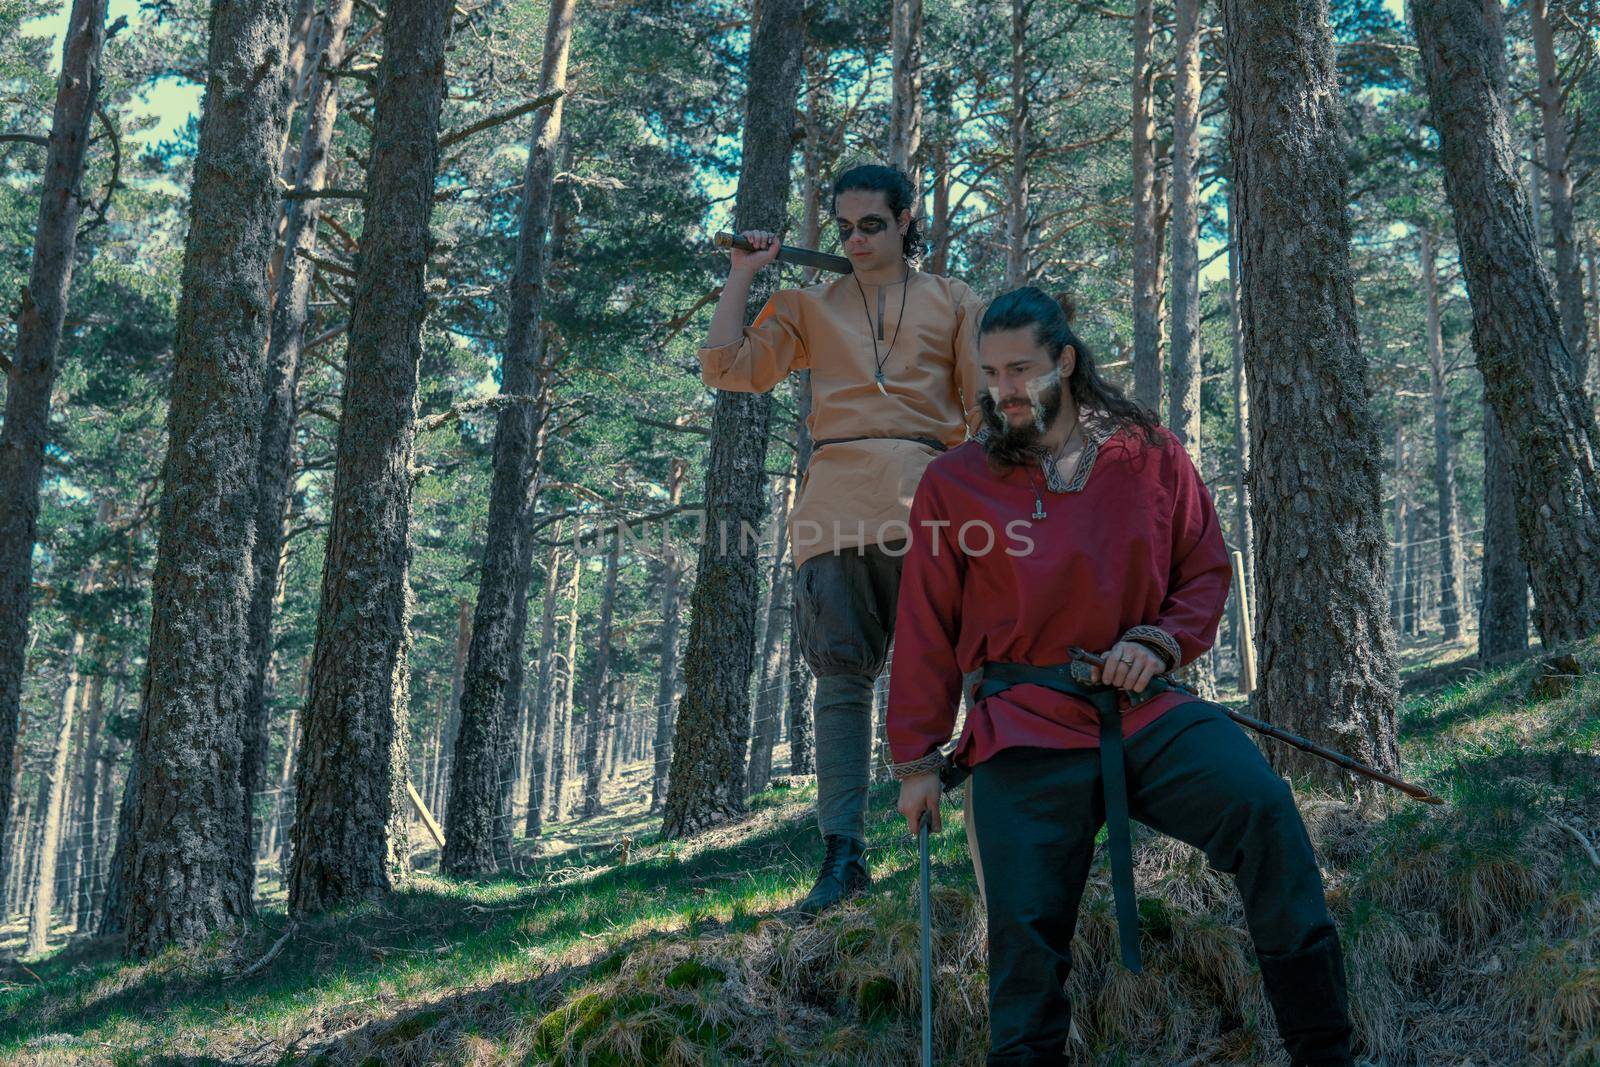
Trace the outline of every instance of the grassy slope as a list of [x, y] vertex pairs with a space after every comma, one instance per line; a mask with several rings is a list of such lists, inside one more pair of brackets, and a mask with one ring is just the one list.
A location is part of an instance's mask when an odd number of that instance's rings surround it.
[[[300, 926], [276, 960], [249, 977], [234, 977], [264, 955], [285, 927], [280, 909], [244, 935], [131, 966], [104, 943], [82, 941], [44, 961], [0, 971], [0, 1062], [21, 1064], [334, 1062], [913, 1063], [918, 999], [914, 854], [892, 812], [892, 785], [873, 797], [873, 895], [811, 927], [791, 925], [780, 913], [805, 889], [821, 851], [808, 817], [810, 789], [776, 790], [757, 799], [749, 821], [687, 844], [651, 844], [649, 820], [639, 818], [628, 863], [606, 846], [532, 859], [520, 878], [466, 886], [422, 875], [390, 899]], [[1367, 1056], [1390, 1063], [1600, 1063], [1600, 876], [1577, 839], [1600, 840], [1600, 643], [1578, 650], [1590, 674], [1577, 691], [1557, 701], [1526, 702], [1534, 662], [1483, 676], [1437, 668], [1414, 680], [1402, 723], [1406, 769], [1452, 801], [1441, 811], [1389, 798], [1366, 807], [1306, 795], [1302, 800], [1345, 938], [1359, 1031]], [[1081, 1063], [1271, 1062], [1272, 1033], [1232, 889], [1187, 848], [1142, 834], [1138, 856], [1147, 974], [1132, 977], [1113, 965], [1113, 928], [1103, 867], [1097, 864], [1079, 928], [1072, 985]], [[985, 1032], [982, 920], [955, 810], [936, 843], [937, 1041], [948, 1063], [981, 1063]]]

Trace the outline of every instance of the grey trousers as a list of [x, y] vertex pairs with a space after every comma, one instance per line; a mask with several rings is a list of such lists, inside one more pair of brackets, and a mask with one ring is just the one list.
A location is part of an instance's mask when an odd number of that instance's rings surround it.
[[901, 568], [903, 540], [885, 547], [874, 545], [812, 557], [799, 567], [795, 580], [794, 629], [801, 654], [817, 678], [814, 706], [814, 732], [818, 786], [818, 822], [822, 835], [841, 835], [865, 842], [865, 819], [873, 727], [873, 685], [884, 667], [892, 640]]

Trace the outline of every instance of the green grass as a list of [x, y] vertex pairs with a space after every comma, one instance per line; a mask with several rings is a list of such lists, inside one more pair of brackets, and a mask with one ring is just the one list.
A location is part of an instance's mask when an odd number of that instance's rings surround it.
[[[124, 963], [107, 943], [81, 940], [43, 961], [5, 968], [0, 996], [0, 1062], [26, 1064], [137, 1063], [903, 1063], [915, 1060], [918, 970], [915, 854], [886, 783], [874, 790], [869, 831], [875, 887], [863, 900], [810, 926], [792, 923], [785, 910], [806, 890], [822, 851], [810, 818], [811, 788], [778, 789], [756, 798], [748, 820], [691, 842], [659, 843], [648, 820], [605, 828], [635, 841], [627, 866], [607, 847], [526, 859], [520, 877], [463, 884], [421, 874], [390, 897], [300, 925], [279, 957], [253, 977], [237, 979], [285, 930], [281, 905], [268, 907], [254, 928], [140, 964]], [[1401, 719], [1404, 771], [1449, 800], [1441, 810], [1394, 798], [1359, 803], [1304, 794], [1303, 804], [1346, 943], [1358, 1031], [1366, 1054], [1383, 1063], [1600, 1063], [1600, 878], [1577, 839], [1600, 843], [1600, 642], [1578, 650], [1590, 675], [1563, 699], [1528, 702], [1535, 661], [1480, 675], [1437, 669], [1414, 678]], [[1147, 974], [1131, 977], [1114, 964], [1114, 925], [1100, 865], [1085, 903], [1074, 953], [1075, 1057], [1081, 1063], [1272, 1062], [1274, 1036], [1232, 888], [1188, 848], [1141, 832], [1138, 859]], [[938, 1044], [949, 1063], [980, 1062], [986, 1038], [982, 920], [957, 808], [934, 840]]]

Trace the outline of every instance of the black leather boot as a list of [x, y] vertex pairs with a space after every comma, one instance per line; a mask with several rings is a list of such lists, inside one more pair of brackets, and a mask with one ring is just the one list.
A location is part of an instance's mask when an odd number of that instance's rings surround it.
[[865, 862], [863, 843], [853, 838], [841, 835], [828, 835], [826, 839], [826, 854], [818, 877], [811, 891], [797, 906], [797, 911], [804, 917], [814, 917], [868, 888], [871, 882]]
[[1283, 1043], [1294, 1067], [1355, 1067], [1350, 1047], [1352, 1034], [1342, 953], [1336, 932], [1331, 932], [1300, 952], [1271, 955], [1258, 953], [1266, 995], [1273, 1009]]

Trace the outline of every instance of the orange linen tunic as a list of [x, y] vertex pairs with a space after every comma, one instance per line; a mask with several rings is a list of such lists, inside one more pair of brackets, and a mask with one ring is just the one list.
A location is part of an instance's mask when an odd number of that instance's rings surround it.
[[[787, 524], [795, 567], [820, 554], [908, 538], [910, 507], [924, 469], [940, 452], [904, 437], [933, 438], [952, 448], [976, 432], [982, 421], [976, 342], [983, 304], [964, 282], [914, 270], [904, 282], [858, 287], [853, 274], [805, 288], [776, 291], [739, 341], [697, 350], [705, 384], [728, 391], [766, 392], [795, 370], [811, 371], [812, 407], [807, 423], [813, 440], [864, 437], [879, 439], [819, 446], [813, 453]], [[885, 395], [877, 389], [873, 329], [881, 325], [876, 357], [883, 361]], [[903, 323], [901, 285], [906, 285]]]

